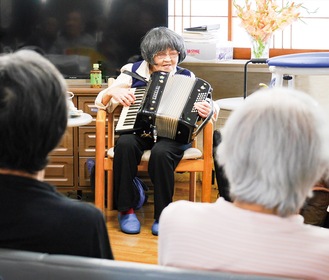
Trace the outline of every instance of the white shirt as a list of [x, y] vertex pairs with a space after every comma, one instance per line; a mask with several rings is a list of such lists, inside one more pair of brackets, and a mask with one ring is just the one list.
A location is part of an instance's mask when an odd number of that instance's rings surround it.
[[159, 246], [158, 257], [160, 265], [188, 268], [262, 275], [281, 276], [306, 279], [329, 279], [329, 229], [303, 224], [303, 216], [297, 215], [286, 218], [241, 209], [226, 201], [221, 197], [214, 203], [199, 203], [184, 201], [174, 202], [164, 209], [160, 217], [159, 232]]

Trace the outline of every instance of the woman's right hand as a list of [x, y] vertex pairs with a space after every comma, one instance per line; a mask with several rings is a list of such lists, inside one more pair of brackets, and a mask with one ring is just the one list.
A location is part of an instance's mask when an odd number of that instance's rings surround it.
[[134, 94], [135, 89], [134, 89], [130, 87], [115, 86], [108, 88], [108, 89], [103, 97], [103, 104], [107, 104], [112, 98], [119, 103], [124, 106], [129, 106], [135, 103], [136, 98]]

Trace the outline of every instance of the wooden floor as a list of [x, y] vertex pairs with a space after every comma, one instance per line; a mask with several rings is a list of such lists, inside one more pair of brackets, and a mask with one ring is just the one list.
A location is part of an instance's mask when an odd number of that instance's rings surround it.
[[[119, 228], [116, 210], [110, 211], [107, 210], [105, 215], [107, 223], [108, 231], [110, 238], [111, 245], [115, 259], [118, 260], [153, 264], [157, 264], [157, 255], [158, 237], [151, 234], [151, 227], [154, 221], [153, 216], [153, 199], [152, 194], [150, 192], [148, 202], [139, 210], [136, 213], [142, 225], [140, 234], [134, 235], [130, 235], [122, 233]], [[174, 201], [179, 200], [188, 200], [188, 182], [180, 182], [176, 183]], [[216, 187], [213, 185], [212, 196], [212, 201], [216, 200], [218, 192]], [[197, 197], [200, 197], [200, 185], [198, 185]]]

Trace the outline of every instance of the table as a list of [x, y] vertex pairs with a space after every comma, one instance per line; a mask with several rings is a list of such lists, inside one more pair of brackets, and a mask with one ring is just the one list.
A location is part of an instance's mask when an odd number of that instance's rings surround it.
[[92, 117], [91, 115], [86, 113], [82, 113], [80, 116], [76, 117], [69, 117], [68, 120], [68, 127], [76, 127], [86, 125], [92, 122]]
[[301, 53], [274, 57], [267, 60], [268, 66], [269, 64], [269, 69], [272, 74], [272, 82], [274, 78], [274, 85], [278, 87], [282, 86], [284, 80], [288, 80], [288, 87], [294, 87], [295, 75], [329, 75], [329, 52], [311, 52], [309, 53]]

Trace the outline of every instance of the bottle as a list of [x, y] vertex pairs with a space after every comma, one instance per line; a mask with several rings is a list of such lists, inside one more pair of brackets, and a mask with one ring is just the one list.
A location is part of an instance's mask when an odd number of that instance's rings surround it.
[[100, 69], [99, 70], [99, 65], [100, 64], [96, 63], [94, 65], [93, 63], [93, 68], [90, 72], [90, 82], [91, 88], [101, 88], [102, 86], [102, 73]]

